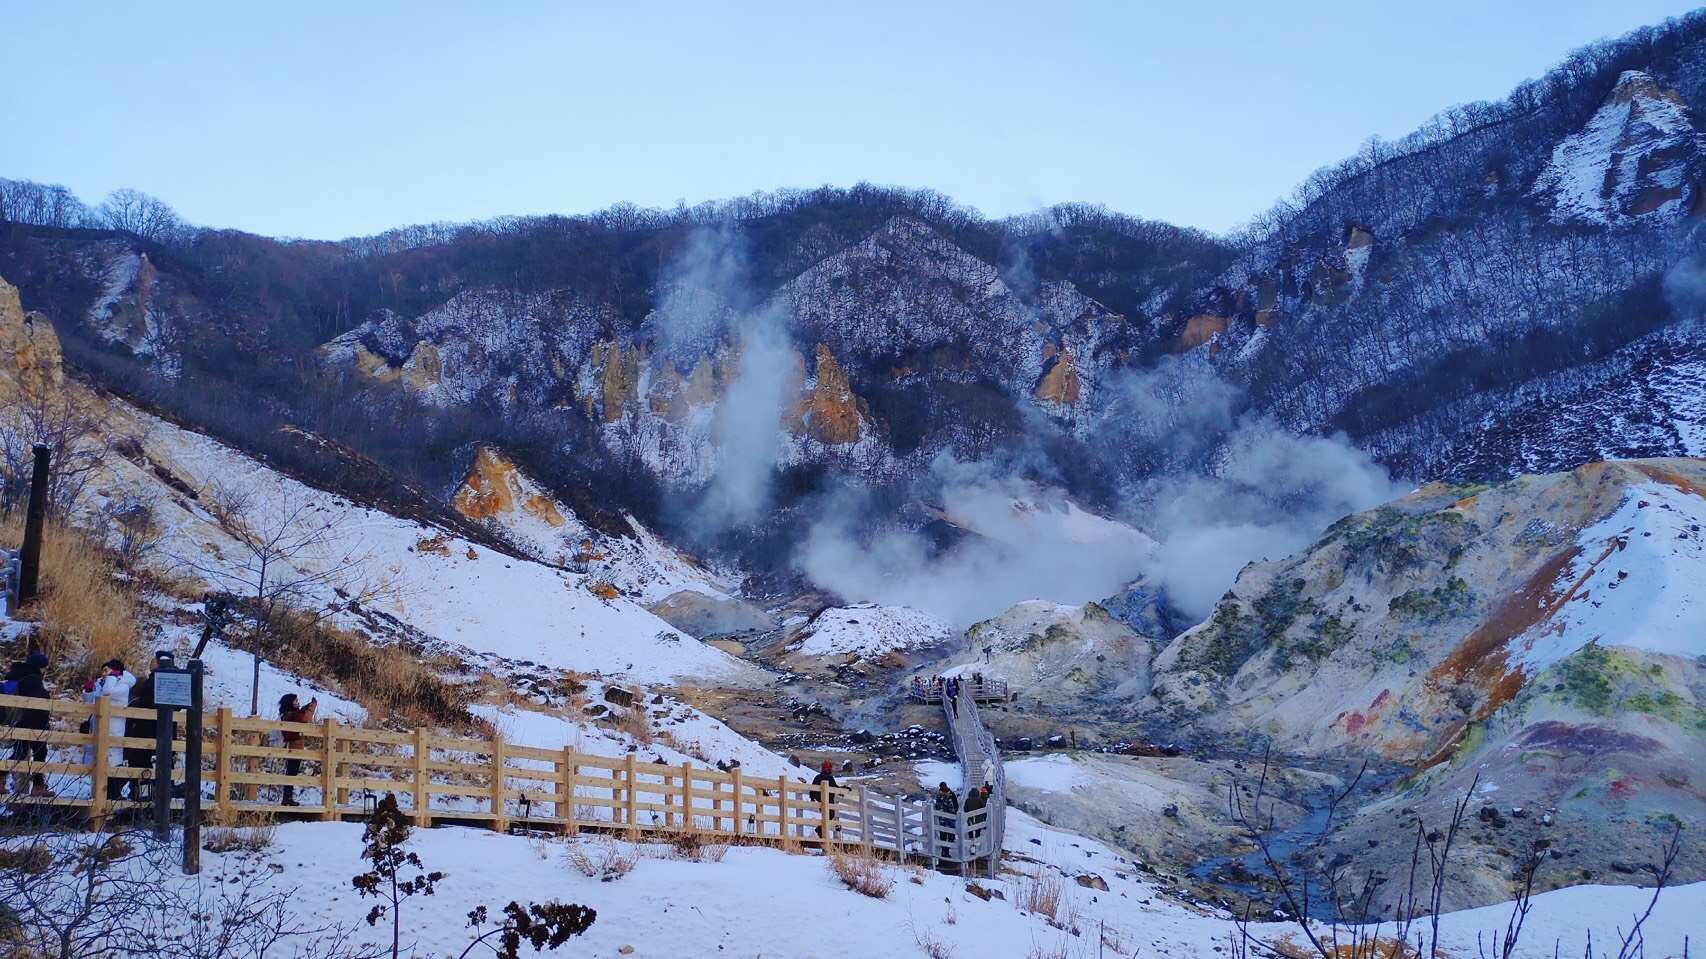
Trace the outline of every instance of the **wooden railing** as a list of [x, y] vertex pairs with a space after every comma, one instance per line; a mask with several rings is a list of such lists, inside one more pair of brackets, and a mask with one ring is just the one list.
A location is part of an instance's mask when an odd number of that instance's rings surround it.
[[[632, 834], [693, 832], [717, 838], [878, 852], [933, 861], [965, 854], [966, 815], [942, 822], [926, 800], [887, 795], [863, 786], [824, 788], [783, 776], [763, 777], [703, 767], [646, 762], [631, 753], [619, 758], [491, 740], [361, 728], [328, 720], [307, 724], [238, 716], [223, 707], [209, 714], [202, 735], [203, 810], [218, 818], [246, 812], [306, 815], [325, 820], [362, 816], [378, 798], [388, 794], [422, 826], [440, 822], [483, 822], [500, 831], [514, 824], [572, 834], [590, 830]], [[0, 739], [48, 743], [48, 761], [0, 760], [3, 773], [42, 774], [56, 796], [11, 796], [9, 803], [75, 808], [95, 820], [152, 804], [136, 798], [108, 799], [108, 782], [127, 779], [151, 787], [154, 770], [114, 762], [113, 750], [145, 750], [152, 763], [155, 739], [112, 735], [113, 720], [155, 720], [155, 710], [115, 706], [105, 698], [91, 704], [0, 695], [0, 708], [50, 710], [59, 729], [0, 729]], [[180, 711], [174, 737], [173, 783], [184, 782], [185, 732]], [[298, 749], [269, 741], [285, 731], [300, 734]], [[284, 805], [279, 792], [293, 786], [299, 806]], [[302, 771], [290, 776], [282, 767], [290, 760], [302, 761]]]
[[[1008, 700], [1009, 688], [1006, 681], [980, 677], [960, 676], [962, 695], [976, 702], [1002, 702]], [[943, 701], [944, 695], [943, 681], [939, 678], [925, 679], [916, 677], [908, 688], [908, 697], [916, 702], [937, 703]]]

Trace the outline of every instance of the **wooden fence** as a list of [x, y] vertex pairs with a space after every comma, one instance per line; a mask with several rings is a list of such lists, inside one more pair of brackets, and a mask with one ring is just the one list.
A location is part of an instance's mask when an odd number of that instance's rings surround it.
[[[962, 694], [975, 702], [1006, 702], [1009, 697], [1008, 683], [1002, 680], [962, 675], [957, 677], [962, 685]], [[926, 678], [916, 677], [908, 687], [908, 697], [913, 701], [927, 703], [941, 703], [944, 698], [943, 680], [939, 677]]]
[[[202, 730], [203, 809], [215, 821], [232, 821], [244, 812], [304, 815], [326, 820], [363, 816], [376, 799], [390, 793], [417, 824], [478, 821], [500, 830], [517, 825], [571, 834], [592, 830], [629, 834], [694, 832], [707, 838], [857, 850], [930, 860], [969, 861], [987, 841], [986, 813], [942, 814], [923, 799], [886, 795], [862, 786], [824, 789], [802, 781], [700, 767], [644, 762], [631, 753], [619, 758], [505, 742], [356, 727], [329, 720], [304, 724], [238, 716], [222, 707], [209, 714]], [[42, 732], [14, 727], [0, 734], [13, 742], [46, 742], [48, 761], [0, 760], [5, 774], [43, 774], [56, 796], [12, 795], [10, 803], [74, 808], [97, 821], [124, 809], [152, 807], [135, 794], [153, 781], [154, 739], [113, 735], [114, 720], [155, 720], [154, 710], [115, 706], [105, 698], [91, 704], [0, 695], [0, 708], [51, 710], [57, 727]], [[173, 783], [183, 783], [184, 713], [177, 713]], [[138, 781], [130, 798], [109, 798], [108, 783]], [[149, 768], [124, 765], [120, 750], [146, 751]], [[300, 733], [297, 748], [285, 748], [275, 734]], [[293, 786], [299, 806], [283, 805], [281, 791]], [[303, 765], [294, 776], [283, 767], [292, 759]]]

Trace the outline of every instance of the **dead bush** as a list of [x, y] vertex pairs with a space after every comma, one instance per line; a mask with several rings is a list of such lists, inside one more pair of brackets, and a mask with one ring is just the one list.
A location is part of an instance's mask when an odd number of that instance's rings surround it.
[[874, 858], [840, 853], [831, 853], [826, 859], [830, 873], [849, 889], [872, 898], [885, 899], [893, 889], [894, 881], [889, 869], [882, 863]]
[[[468, 691], [446, 680], [399, 646], [377, 646], [363, 633], [340, 629], [293, 611], [282, 611], [275, 615], [273, 627], [263, 633], [261, 655], [284, 669], [314, 679], [329, 682], [377, 715], [394, 715], [418, 725], [466, 726], [469, 722]], [[245, 642], [256, 641], [252, 633]]]
[[[77, 675], [91, 673], [93, 665], [115, 657], [134, 663], [139, 659], [137, 640], [140, 633], [136, 597], [121, 578], [115, 555], [86, 532], [56, 521], [44, 527], [38, 597], [32, 608], [33, 615], [41, 621], [41, 646], [54, 663], [78, 661]], [[22, 542], [22, 513], [16, 510], [7, 520], [0, 536], [9, 547], [17, 548]]]
[[44, 844], [33, 842], [18, 848], [0, 848], [0, 870], [13, 871], [27, 875], [40, 875], [52, 868], [55, 860], [52, 851]]
[[1049, 874], [1041, 874], [1024, 881], [1019, 889], [1016, 904], [1019, 909], [1044, 917], [1050, 924], [1058, 926], [1063, 923], [1062, 912], [1066, 902], [1064, 887], [1059, 877]]
[[216, 853], [243, 852], [260, 852], [272, 847], [276, 838], [277, 826], [272, 813], [237, 810], [220, 813], [216, 810], [209, 817], [209, 824], [203, 838], [203, 849]]
[[613, 839], [601, 838], [600, 839], [575, 843], [566, 850], [565, 857], [575, 869], [590, 878], [597, 878], [603, 882], [612, 882], [630, 872], [637, 863], [637, 855]]
[[653, 742], [654, 735], [651, 723], [645, 712], [645, 707], [637, 701], [634, 705], [623, 710], [617, 728], [630, 736], [639, 744], [648, 745]]
[[669, 849], [671, 858], [697, 862], [717, 862], [722, 860], [728, 849], [728, 844], [719, 840], [715, 837], [697, 830], [683, 829], [665, 833], [665, 840]]

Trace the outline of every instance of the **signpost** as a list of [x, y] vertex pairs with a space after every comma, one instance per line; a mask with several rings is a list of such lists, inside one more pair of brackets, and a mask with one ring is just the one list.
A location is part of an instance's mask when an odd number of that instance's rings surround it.
[[171, 653], [159, 652], [156, 658], [156, 667], [151, 677], [152, 696], [156, 711], [156, 745], [153, 799], [155, 818], [154, 833], [160, 839], [169, 839], [169, 817], [172, 789], [174, 714], [177, 709], [185, 709], [186, 748], [185, 754], [183, 870], [188, 875], [199, 874], [203, 676], [203, 666], [199, 659], [191, 659], [186, 668], [176, 667]]

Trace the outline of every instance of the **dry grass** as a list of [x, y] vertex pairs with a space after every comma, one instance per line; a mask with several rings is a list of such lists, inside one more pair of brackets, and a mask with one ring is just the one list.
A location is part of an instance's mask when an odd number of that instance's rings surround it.
[[721, 838], [697, 830], [687, 829], [677, 829], [663, 834], [669, 858], [697, 862], [720, 862], [728, 852], [729, 844]]
[[826, 857], [829, 872], [849, 889], [874, 899], [885, 899], [893, 889], [894, 879], [889, 868], [875, 858], [841, 853], [832, 853]]
[[935, 938], [929, 934], [914, 930], [915, 941], [924, 955], [932, 959], [952, 959], [954, 952], [953, 947]]
[[[140, 661], [138, 605], [133, 591], [119, 578], [119, 569], [115, 555], [84, 531], [55, 521], [44, 528], [39, 594], [29, 614], [41, 621], [41, 646], [55, 664], [75, 664], [77, 675], [92, 674], [95, 666], [117, 656], [132, 664]], [[21, 543], [23, 520], [21, 511], [9, 516], [0, 532], [0, 539], [13, 549]]]
[[276, 617], [271, 630], [263, 639], [262, 655], [281, 668], [316, 680], [327, 681], [377, 715], [397, 716], [414, 724], [468, 725], [468, 691], [443, 679], [441, 675], [398, 646], [374, 646], [370, 638], [360, 633], [336, 628], [292, 612]]
[[1041, 916], [1052, 925], [1063, 927], [1070, 924], [1070, 909], [1063, 884], [1059, 877], [1049, 874], [1041, 874], [1023, 882], [1018, 892], [1016, 904], [1019, 909]]
[[209, 852], [224, 853], [237, 851], [258, 852], [273, 847], [276, 838], [277, 826], [272, 813], [230, 809], [222, 812], [216, 808], [209, 810], [208, 825], [203, 837], [203, 848]]
[[565, 857], [572, 867], [587, 877], [599, 879], [604, 882], [615, 881], [630, 872], [637, 863], [637, 854], [614, 839], [603, 837], [597, 839], [578, 842], [569, 846], [565, 853]]
[[651, 722], [646, 713], [646, 708], [637, 697], [634, 705], [623, 710], [617, 725], [617, 730], [629, 734], [638, 744], [647, 745], [652, 743], [655, 736]]

